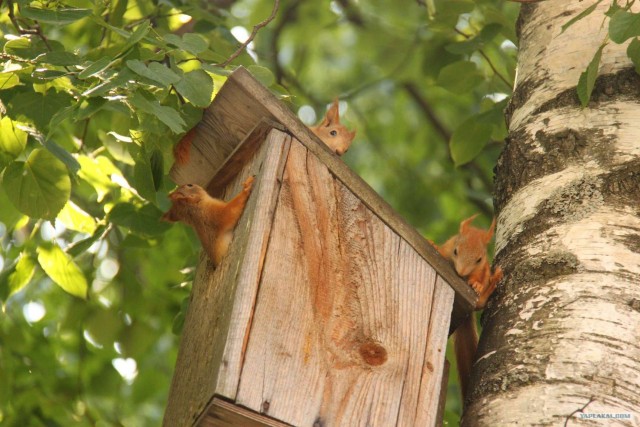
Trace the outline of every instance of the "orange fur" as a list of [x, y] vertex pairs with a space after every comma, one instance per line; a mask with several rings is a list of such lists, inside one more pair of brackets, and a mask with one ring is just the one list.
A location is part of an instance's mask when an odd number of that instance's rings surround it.
[[194, 184], [181, 185], [169, 195], [172, 205], [170, 209], [162, 216], [162, 220], [172, 222], [181, 221], [194, 228], [200, 240], [205, 251], [215, 266], [219, 265], [222, 259], [227, 252], [235, 227], [244, 209], [252, 188], [254, 177], [251, 176], [245, 180], [242, 191], [231, 200], [227, 202], [211, 197], [202, 187]]
[[192, 142], [197, 134], [197, 126], [188, 131], [173, 148], [173, 152], [175, 161], [178, 165], [185, 165], [189, 161]]
[[[495, 227], [495, 217], [488, 231], [473, 227], [470, 225], [477, 214], [461, 222], [459, 232], [440, 246], [436, 246], [439, 253], [452, 263], [458, 275], [464, 279], [479, 294], [475, 310], [480, 310], [485, 307], [488, 299], [495, 289], [497, 284], [503, 276], [502, 270], [497, 266], [492, 273], [487, 257], [487, 246], [493, 236]], [[478, 335], [473, 312], [457, 329], [454, 336], [454, 345], [462, 394], [464, 402], [468, 392], [468, 384], [477, 349]]]
[[339, 105], [337, 97], [333, 102], [322, 121], [316, 126], [310, 127], [310, 130], [317, 136], [334, 152], [339, 155], [344, 154], [348, 149], [356, 134], [356, 130], [350, 131], [340, 123], [339, 112]]

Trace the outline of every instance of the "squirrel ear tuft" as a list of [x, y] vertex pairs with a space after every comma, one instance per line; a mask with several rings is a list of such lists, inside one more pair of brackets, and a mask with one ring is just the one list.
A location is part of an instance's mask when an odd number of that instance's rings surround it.
[[478, 214], [474, 214], [474, 215], [464, 220], [460, 223], [460, 229], [459, 231], [461, 234], [466, 232], [470, 226], [471, 222], [478, 216]]
[[339, 105], [338, 98], [335, 98], [331, 106], [328, 110], [326, 114], [325, 119], [328, 123], [327, 125], [332, 124], [338, 124], [340, 123], [339, 116]]

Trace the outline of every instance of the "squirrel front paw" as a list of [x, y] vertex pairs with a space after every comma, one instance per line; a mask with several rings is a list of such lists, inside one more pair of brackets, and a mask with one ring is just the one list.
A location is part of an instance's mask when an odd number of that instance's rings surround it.
[[243, 190], [246, 191], [250, 191], [252, 187], [255, 178], [254, 176], [250, 176], [244, 181], [243, 186]]

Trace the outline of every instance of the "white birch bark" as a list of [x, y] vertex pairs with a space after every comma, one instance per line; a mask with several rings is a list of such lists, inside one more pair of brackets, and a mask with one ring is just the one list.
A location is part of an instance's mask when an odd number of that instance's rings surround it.
[[[640, 78], [633, 70], [624, 45], [609, 43], [603, 52], [598, 81], [589, 107], [581, 109], [575, 89], [580, 75], [606, 36], [608, 24], [604, 15], [611, 2], [603, 1], [594, 12], [562, 33], [560, 27], [596, 1], [566, 0], [523, 5], [519, 22], [520, 46], [516, 87], [508, 114], [510, 136], [497, 167], [495, 199], [498, 217], [496, 241], [496, 261], [506, 272], [484, 315], [485, 325], [462, 425], [502, 426], [519, 425], [610, 425], [640, 426]], [[581, 419], [582, 414], [624, 414], [632, 418], [605, 419], [599, 418]]]

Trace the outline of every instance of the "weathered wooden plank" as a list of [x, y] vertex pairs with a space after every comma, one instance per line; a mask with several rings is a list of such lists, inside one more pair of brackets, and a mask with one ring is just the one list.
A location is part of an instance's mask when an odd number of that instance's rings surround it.
[[[249, 241], [249, 228], [252, 223], [266, 218], [261, 209], [268, 210], [268, 204], [263, 209], [263, 183], [275, 181], [275, 177], [266, 178], [261, 175], [257, 179], [243, 215], [234, 232], [234, 237], [227, 255], [215, 270], [203, 251], [198, 265], [183, 329], [180, 347], [169, 395], [169, 399], [164, 418], [163, 425], [168, 427], [191, 426], [207, 406], [214, 394], [228, 333], [230, 328], [235, 299], [236, 287], [245, 258], [254, 256], [248, 242], [255, 242], [255, 235]], [[254, 160], [246, 164], [227, 187], [223, 198], [227, 199], [238, 192], [247, 176], [258, 175], [267, 155], [270, 150], [282, 150], [286, 135], [279, 132], [281, 144], [263, 145], [258, 151]], [[271, 227], [265, 224], [262, 229], [267, 230]]]
[[415, 425], [429, 426], [438, 424], [438, 413], [434, 409], [439, 407], [442, 387], [447, 381], [440, 376], [437, 382], [429, 378], [437, 374], [445, 376], [442, 370], [444, 366], [448, 336], [446, 332], [449, 326], [450, 318], [450, 312], [445, 308], [452, 305], [454, 297], [453, 291], [439, 275], [434, 290], [433, 300], [439, 303], [431, 306], [429, 330], [427, 338], [427, 346], [423, 368], [423, 381], [420, 392], [420, 401], [424, 403], [419, 408]]
[[268, 133], [273, 129], [278, 129], [283, 132], [287, 132], [283, 126], [276, 122], [262, 118], [231, 153], [223, 164], [214, 174], [210, 182], [208, 182], [207, 191], [216, 198], [222, 192], [241, 169], [245, 166], [255, 153], [267, 139]]
[[436, 422], [434, 425], [439, 427], [444, 425], [444, 417], [446, 406], [446, 401], [449, 375], [450, 371], [450, 363], [445, 359], [444, 363], [444, 367], [441, 386], [440, 390], [440, 394], [437, 412], [436, 418]]
[[[369, 425], [374, 419], [378, 425], [411, 424], [424, 400], [419, 398], [423, 390], [439, 388], [441, 379], [437, 372], [442, 369], [442, 342], [446, 342], [446, 323], [439, 338], [434, 330], [434, 351], [427, 339], [429, 316], [442, 312], [430, 307], [450, 307], [453, 291], [442, 282], [436, 282], [436, 273], [411, 247], [373, 213], [349, 189], [334, 179], [330, 172], [316, 157], [294, 139], [290, 149], [263, 271], [236, 402], [251, 409], [295, 425]], [[433, 297], [449, 292], [449, 302], [431, 301]], [[427, 363], [433, 364], [428, 374], [423, 367]], [[444, 290], [433, 290], [438, 285]]]
[[199, 427], [288, 427], [289, 425], [270, 418], [234, 404], [218, 398], [214, 398], [211, 405], [208, 409], [206, 415], [198, 424]]
[[279, 192], [281, 179], [285, 162], [291, 141], [291, 136], [273, 129], [266, 139], [265, 146], [265, 156], [262, 164], [259, 178], [262, 184], [256, 194], [256, 209], [251, 218], [251, 231], [247, 244], [248, 249], [237, 277], [237, 284], [231, 317], [231, 321], [217, 382], [216, 394], [235, 401], [245, 349], [253, 316], [253, 311], [263, 264], [272, 227], [275, 205]]
[[[427, 260], [455, 291], [456, 295], [452, 314], [451, 333], [474, 307], [477, 297], [475, 293], [463, 280], [458, 277], [453, 269], [421, 235], [401, 217], [366, 183], [354, 173], [314, 135], [309, 131], [307, 127], [272, 94], [255, 80], [246, 69], [239, 67], [228, 79], [211, 106], [205, 113], [203, 120], [203, 130], [210, 129], [211, 136], [206, 143], [202, 142], [195, 143], [212, 163], [223, 157], [218, 151], [227, 155], [259, 119], [264, 117], [282, 124], [329, 168], [334, 175], [355, 194], [390, 227], [406, 240], [423, 258]], [[208, 147], [220, 143], [222, 147]], [[178, 180], [173, 171], [174, 180]], [[218, 136], [223, 133], [224, 137]]]

